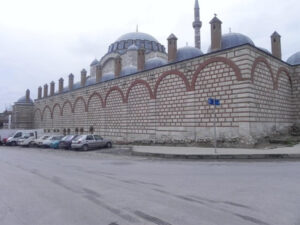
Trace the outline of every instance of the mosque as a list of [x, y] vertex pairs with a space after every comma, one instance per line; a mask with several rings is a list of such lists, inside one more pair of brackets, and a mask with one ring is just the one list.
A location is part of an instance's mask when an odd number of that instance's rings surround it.
[[[172, 33], [167, 39], [167, 48], [151, 35], [141, 32], [125, 33], [109, 46], [106, 54], [99, 60], [95, 59], [91, 64], [89, 74], [84, 68], [81, 72], [80, 82], [74, 84], [74, 74], [69, 74], [67, 86], [63, 78], [59, 79], [57, 90], [54, 81], [39, 88], [37, 99], [31, 100], [29, 91], [13, 105], [12, 127], [25, 129], [40, 128], [46, 133], [75, 134], [95, 133], [111, 139], [117, 142], [128, 143], [211, 143], [214, 136], [214, 126], [216, 129], [218, 142], [250, 146], [266, 136], [288, 133], [291, 127], [297, 125], [300, 119], [300, 52], [295, 53], [286, 62], [281, 59], [281, 36], [275, 31], [270, 37], [272, 52], [255, 45], [248, 36], [238, 33], [222, 34], [222, 21], [215, 15], [210, 22], [211, 32], [211, 45], [205, 54], [201, 49], [201, 26], [199, 4], [196, 0], [194, 10], [194, 21], [192, 25], [195, 32], [195, 47], [177, 47], [177, 37]], [[207, 103], [209, 98], [220, 100], [220, 105], [214, 106]]]

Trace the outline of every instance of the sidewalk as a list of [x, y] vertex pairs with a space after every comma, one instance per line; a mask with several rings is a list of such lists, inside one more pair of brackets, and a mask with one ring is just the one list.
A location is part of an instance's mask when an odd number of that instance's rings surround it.
[[220, 148], [215, 152], [214, 148], [190, 147], [180, 147], [158, 146], [132, 146], [132, 154], [140, 156], [148, 156], [168, 158], [182, 158], [215, 159], [253, 159], [276, 158], [300, 158], [300, 144], [292, 147], [285, 147], [273, 149], [253, 149], [231, 148]]

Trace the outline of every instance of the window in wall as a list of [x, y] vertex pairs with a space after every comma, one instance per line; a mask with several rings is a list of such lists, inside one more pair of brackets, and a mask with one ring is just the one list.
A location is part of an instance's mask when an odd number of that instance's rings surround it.
[[63, 130], [63, 135], [66, 135], [67, 132], [65, 128]]
[[70, 132], [70, 128], [67, 129], [67, 133], [69, 136]]
[[84, 133], [84, 129], [82, 128], [80, 128], [80, 134], [83, 134]]
[[92, 125], [89, 130], [90, 135], [91, 134], [94, 134], [94, 127]]
[[79, 129], [77, 127], [75, 130], [75, 134], [78, 135]]

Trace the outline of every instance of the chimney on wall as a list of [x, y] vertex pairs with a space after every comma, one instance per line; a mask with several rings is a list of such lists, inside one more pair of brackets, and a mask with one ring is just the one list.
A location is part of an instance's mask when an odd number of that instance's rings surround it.
[[102, 78], [102, 67], [99, 63], [96, 68], [96, 83], [97, 83], [101, 82]]
[[42, 97], [42, 89], [41, 85], [38, 89], [38, 99], [41, 99]]
[[30, 102], [30, 91], [28, 88], [26, 91], [26, 101], [27, 103]]
[[282, 58], [281, 45], [281, 36], [275, 31], [271, 36], [271, 41], [272, 51], [272, 55], [280, 59]]
[[145, 49], [138, 49], [138, 63], [137, 61], [138, 67], [138, 71], [140, 71], [144, 70], [145, 66]]
[[64, 80], [65, 79], [61, 78], [59, 80], [59, 91], [58, 89], [59, 93], [61, 93], [63, 92], [64, 83]]
[[176, 36], [173, 34], [172, 34], [168, 37], [167, 41], [168, 39], [168, 62], [171, 62], [176, 60], [177, 52], [177, 40], [178, 40]]
[[81, 72], [81, 87], [84, 87], [86, 85], [87, 73], [87, 72], [84, 68]]
[[74, 75], [71, 73], [69, 76], [69, 90], [71, 91], [73, 89], [74, 79]]
[[211, 26], [211, 52], [214, 51], [220, 50], [222, 46], [221, 47], [222, 35], [222, 21], [221, 21], [218, 19], [216, 13], [215, 16], [210, 22]]
[[55, 83], [53, 80], [50, 84], [50, 96], [53, 96], [55, 91]]
[[44, 87], [44, 98], [47, 97], [48, 97], [48, 84], [45, 84]]
[[117, 56], [115, 59], [115, 78], [120, 77], [121, 72], [122, 68], [122, 60], [120, 56]]

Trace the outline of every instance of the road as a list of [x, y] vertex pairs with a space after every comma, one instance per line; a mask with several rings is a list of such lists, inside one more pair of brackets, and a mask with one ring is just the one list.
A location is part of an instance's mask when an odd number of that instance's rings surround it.
[[122, 155], [107, 154], [100, 151], [79, 152], [11, 147], [0, 146], [0, 225], [135, 225], [266, 225], [300, 225], [300, 161], [196, 161], [155, 159]]

